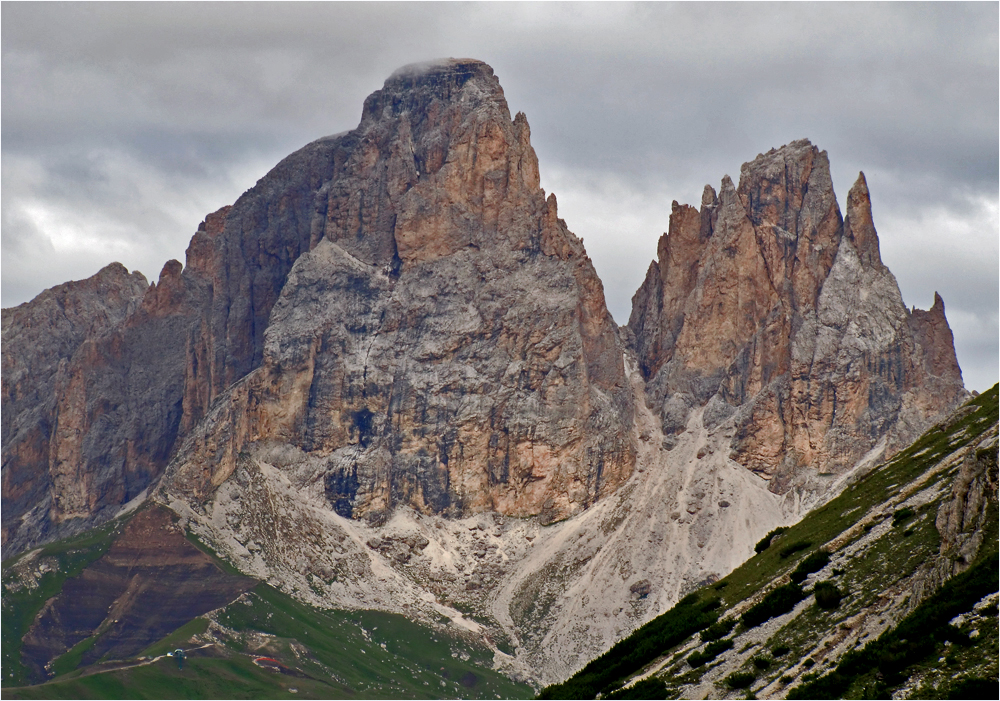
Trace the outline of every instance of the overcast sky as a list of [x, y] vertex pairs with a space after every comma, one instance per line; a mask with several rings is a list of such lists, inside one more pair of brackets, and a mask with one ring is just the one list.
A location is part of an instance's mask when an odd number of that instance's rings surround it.
[[87, 277], [115, 259], [155, 280], [166, 259], [180, 259], [203, 215], [233, 201], [284, 156], [313, 139], [357, 126], [363, 101], [400, 65], [444, 56], [481, 58], [495, 68], [513, 111], [527, 113], [545, 190], [557, 194], [561, 215], [583, 240], [605, 284], [609, 307], [619, 324], [628, 321], [631, 299], [668, 224], [671, 200], [698, 204], [704, 183], [715, 185], [759, 153], [805, 136], [828, 153], [840, 203], [861, 169], [867, 175], [884, 261], [896, 275], [906, 304], [928, 308], [937, 289], [945, 301], [967, 387], [983, 391], [998, 380], [999, 239], [998, 203], [998, 4], [884, 4], [457, 4], [2, 3], [2, 305], [13, 306], [62, 281]]

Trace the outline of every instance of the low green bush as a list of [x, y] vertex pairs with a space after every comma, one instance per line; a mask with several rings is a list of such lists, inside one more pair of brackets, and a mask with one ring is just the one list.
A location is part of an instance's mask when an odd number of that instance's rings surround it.
[[976, 699], [995, 699], [998, 687], [998, 682], [997, 678], [989, 679], [978, 677], [968, 677], [953, 682], [942, 690], [940, 698], [949, 699], [971, 700]]
[[727, 686], [732, 689], [744, 689], [750, 687], [757, 677], [751, 672], [734, 672], [727, 676], [724, 681]]
[[892, 526], [895, 527], [915, 516], [916, 512], [910, 507], [905, 507], [895, 511], [893, 517]]
[[816, 584], [814, 588], [814, 594], [816, 603], [821, 609], [830, 610], [838, 608], [843, 597], [843, 593], [839, 589], [833, 582], [827, 581], [821, 581]]
[[688, 662], [692, 668], [696, 668], [715, 659], [720, 654], [732, 648], [734, 643], [732, 639], [724, 639], [711, 642], [705, 647], [704, 651], [692, 653], [688, 658]]
[[792, 610], [798, 602], [806, 597], [799, 584], [789, 583], [773, 590], [766, 595], [763, 600], [746, 611], [741, 617], [741, 621], [746, 628], [752, 628], [774, 617], [779, 616]]
[[792, 555], [808, 548], [813, 544], [809, 541], [805, 540], [799, 540], [801, 541], [796, 541], [786, 546], [779, 552], [779, 556], [783, 559], [786, 559]]
[[758, 669], [764, 671], [768, 670], [773, 665], [773, 659], [766, 655], [757, 655], [751, 659], [753, 665]]
[[823, 569], [830, 561], [830, 556], [828, 552], [821, 549], [811, 554], [801, 561], [797, 567], [790, 575], [790, 579], [797, 584], [801, 584], [806, 579], [808, 575]]
[[968, 646], [972, 644], [972, 639], [965, 632], [950, 624], [942, 627], [938, 634], [940, 639], [962, 646]]
[[781, 657], [790, 652], [790, 647], [784, 644], [779, 644], [771, 648], [772, 655], [776, 657]]
[[700, 634], [701, 640], [705, 642], [721, 639], [730, 633], [735, 626], [737, 620], [733, 619], [724, 619], [718, 621], [705, 629]]
[[784, 527], [779, 527], [770, 532], [755, 545], [755, 551], [758, 555], [770, 547], [771, 542], [775, 537], [784, 533], [788, 529]]

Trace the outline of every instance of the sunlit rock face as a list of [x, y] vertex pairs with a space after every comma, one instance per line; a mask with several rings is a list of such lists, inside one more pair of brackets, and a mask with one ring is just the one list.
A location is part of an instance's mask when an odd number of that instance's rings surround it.
[[935, 416], [966, 397], [940, 297], [930, 312], [905, 309], [894, 277], [881, 262], [867, 185], [862, 173], [848, 195], [846, 217], [842, 218], [831, 184], [827, 155], [804, 139], [764, 154], [743, 165], [738, 189], [727, 176], [719, 193], [706, 186], [700, 209], [674, 204], [669, 231], [659, 241], [658, 254], [634, 300], [630, 323], [651, 406], [660, 412], [666, 434], [682, 431], [692, 408], [704, 406], [707, 424], [735, 416], [737, 429], [731, 443], [732, 458], [768, 480], [778, 493], [800, 485], [812, 493], [824, 489], [821, 475], [843, 473], [883, 439], [889, 452], [910, 440]]
[[[5, 530], [45, 498], [48, 503], [34, 515], [33, 538], [65, 523], [82, 523], [133, 498], [154, 482], [188, 437], [203, 441], [178, 479], [194, 494], [204, 496], [224, 480], [247, 443], [278, 440], [299, 447], [315, 465], [337, 513], [380, 521], [400, 502], [434, 513], [460, 514], [482, 510], [557, 520], [583, 509], [627, 479], [634, 463], [631, 393], [626, 386], [619, 333], [606, 309], [603, 288], [581, 243], [557, 216], [555, 197], [544, 198], [525, 115], [511, 116], [492, 68], [475, 60], [448, 60], [399, 70], [366, 101], [360, 126], [351, 132], [318, 140], [285, 159], [235, 203], [207, 217], [189, 244], [186, 268], [171, 260], [155, 285], [136, 293], [129, 316], [113, 320], [67, 361], [65, 390], [55, 392], [51, 421], [34, 425], [48, 444], [12, 436], [12, 452], [38, 452], [30, 470], [34, 487], [5, 466], [5, 491], [32, 493], [4, 512]], [[205, 417], [226, 415], [231, 432]]]
[[[400, 70], [366, 101], [360, 127], [338, 141], [352, 146], [339, 173], [316, 190], [315, 244], [295, 262], [272, 312], [264, 338], [263, 361], [237, 413], [230, 445], [273, 440], [301, 447], [324, 485], [332, 507], [341, 515], [381, 522], [402, 502], [425, 512], [458, 515], [486, 510], [557, 521], [585, 508], [627, 479], [633, 467], [632, 406], [616, 329], [606, 309], [602, 286], [580, 242], [557, 216], [555, 199], [539, 189], [538, 168], [523, 114], [512, 119], [493, 70], [479, 61], [451, 61]], [[235, 465], [233, 448], [216, 460], [217, 438], [210, 449], [192, 454], [176, 482], [202, 496], [227, 477]]]

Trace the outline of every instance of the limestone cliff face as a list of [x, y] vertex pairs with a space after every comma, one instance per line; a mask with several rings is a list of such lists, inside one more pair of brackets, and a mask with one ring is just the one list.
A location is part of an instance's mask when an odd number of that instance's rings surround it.
[[862, 173], [848, 195], [846, 218], [842, 218], [831, 184], [827, 155], [803, 139], [744, 164], [738, 189], [727, 176], [718, 195], [706, 186], [700, 210], [674, 203], [669, 232], [660, 239], [657, 257], [635, 297], [629, 324], [652, 405], [661, 415], [665, 434], [684, 430], [692, 407], [705, 406], [704, 420], [710, 425], [733, 418], [732, 458], [772, 482], [772, 490], [785, 493], [793, 484], [817, 486], [816, 475], [843, 472], [886, 436], [889, 450], [913, 438], [934, 416], [953, 407], [966, 396], [940, 297], [930, 312], [906, 311], [894, 278], [881, 261], [867, 185]]
[[20, 518], [36, 506], [49, 501], [52, 478], [48, 468], [54, 446], [52, 439], [59, 400], [70, 386], [73, 358], [85, 353], [88, 346], [120, 324], [138, 308], [147, 288], [147, 281], [139, 272], [131, 273], [115, 262], [86, 280], [66, 283], [45, 291], [29, 302], [2, 312], [2, 384], [3, 538], [5, 542], [21, 528]]
[[[59, 387], [44, 391], [20, 382], [29, 362], [8, 342], [5, 310], [4, 439], [5, 551], [16, 551], [66, 528], [80, 527], [138, 495], [157, 479], [187, 437], [202, 447], [184, 473], [185, 488], [202, 495], [228, 476], [235, 456], [260, 441], [283, 441], [302, 449], [320, 468], [333, 508], [356, 517], [382, 519], [398, 502], [445, 514], [492, 508], [511, 514], [564, 518], [615, 488], [632, 470], [631, 405], [616, 328], [607, 312], [601, 284], [580, 242], [558, 217], [555, 197], [544, 198], [525, 116], [512, 117], [492, 68], [476, 60], [452, 60], [400, 70], [365, 102], [361, 124], [351, 132], [318, 140], [285, 159], [231, 206], [209, 215], [189, 243], [186, 266], [168, 261], [155, 285], [130, 297], [129, 314], [109, 315], [102, 331], [73, 341]], [[9, 431], [8, 386], [13, 394], [42, 391], [51, 405], [46, 418], [23, 419], [19, 431]], [[30, 512], [33, 524], [16, 537], [10, 530]], [[204, 475], [191, 467], [201, 461], [212, 465]], [[213, 423], [224, 415], [231, 432]]]
[[[4, 488], [29, 481], [37, 488], [28, 496], [4, 504], [4, 557], [38, 543], [83, 529], [114, 514], [118, 507], [139, 495], [159, 478], [183, 438], [197, 426], [219, 394], [261, 364], [266, 323], [295, 259], [311, 245], [317, 193], [342, 163], [351, 139], [322, 139], [287, 157], [231, 206], [209, 215], [189, 242], [186, 267], [173, 260], [165, 265], [156, 284], [134, 302], [135, 312], [107, 327], [106, 333], [91, 335], [67, 361], [51, 421], [33, 423], [37, 440], [24, 432], [4, 436]], [[39, 445], [44, 441], [44, 455], [26, 469], [17, 469], [7, 456]], [[4, 384], [8, 384], [8, 368], [4, 365]], [[3, 413], [8, 415], [6, 392]]]
[[998, 440], [996, 428], [983, 436], [976, 446], [965, 455], [952, 486], [950, 498], [943, 500], [937, 512], [935, 526], [941, 535], [940, 556], [934, 574], [940, 577], [941, 581], [968, 568], [974, 557], [990, 534], [987, 526], [990, 507], [995, 508], [998, 484]]
[[219, 412], [185, 455], [170, 483], [199, 498], [230, 476], [240, 447], [276, 442], [300, 447], [338, 514], [380, 522], [400, 503], [428, 512], [457, 515], [484, 510], [554, 520], [576, 513], [611, 491], [632, 473], [632, 402], [616, 329], [607, 311], [602, 286], [580, 242], [557, 216], [555, 197], [544, 198], [525, 116], [511, 118], [499, 84], [488, 65], [473, 61], [449, 61], [437, 65], [402, 69], [366, 101], [361, 125], [344, 139], [354, 145], [339, 174], [318, 190], [313, 249], [297, 260], [273, 309], [265, 335], [262, 368], [233, 393], [233, 409]]

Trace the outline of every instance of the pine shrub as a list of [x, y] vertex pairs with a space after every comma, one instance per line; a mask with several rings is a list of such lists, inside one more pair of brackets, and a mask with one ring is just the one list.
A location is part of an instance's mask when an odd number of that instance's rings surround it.
[[821, 609], [830, 610], [838, 608], [843, 597], [843, 593], [839, 589], [833, 582], [827, 581], [821, 581], [816, 584], [814, 588], [814, 592], [816, 603]]

